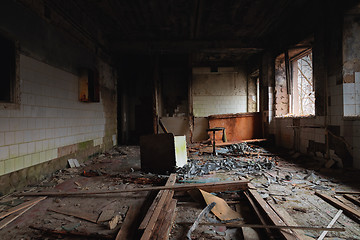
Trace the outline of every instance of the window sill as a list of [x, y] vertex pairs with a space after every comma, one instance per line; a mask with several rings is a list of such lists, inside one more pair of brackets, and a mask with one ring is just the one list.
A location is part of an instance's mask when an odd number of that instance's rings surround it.
[[13, 110], [16, 109], [14, 110], [20, 109], [20, 104], [18, 103], [10, 103], [0, 102], [0, 110], [5, 110], [9, 109]]
[[[298, 116], [291, 115], [287, 116], [275, 116], [276, 119], [314, 119], [317, 117], [314, 115], [302, 116]], [[360, 117], [359, 118], [360, 120]]]

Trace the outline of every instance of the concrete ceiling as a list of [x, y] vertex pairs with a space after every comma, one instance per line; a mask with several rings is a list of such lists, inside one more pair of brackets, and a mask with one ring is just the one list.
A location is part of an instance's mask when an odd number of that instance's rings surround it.
[[65, 13], [84, 29], [90, 35], [94, 38], [98, 38], [100, 34], [94, 30], [94, 26], [101, 30], [104, 46], [113, 56], [126, 53], [194, 53], [199, 61], [238, 61], [245, 60], [267, 48], [279, 47], [295, 43], [312, 34], [319, 20], [325, 11], [335, 11], [339, 5], [344, 5], [355, 1], [320, 0], [316, 1], [310, 0], [74, 0], [70, 1], [64, 0], [47, 0], [46, 2], [50, 8], [61, 10]]

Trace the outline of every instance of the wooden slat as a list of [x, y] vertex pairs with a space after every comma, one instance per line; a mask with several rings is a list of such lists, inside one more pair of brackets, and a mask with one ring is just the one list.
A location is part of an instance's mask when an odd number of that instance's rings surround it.
[[[331, 228], [335, 223], [340, 216], [343, 211], [341, 210], [340, 209], [328, 225], [327, 228]], [[323, 240], [326, 235], [328, 232], [327, 230], [325, 231], [321, 234], [317, 240]]]
[[5, 217], [11, 214], [21, 210], [28, 207], [45, 199], [47, 198], [45, 197], [41, 197], [23, 203], [15, 207], [11, 208], [4, 212], [0, 213], [0, 219]]
[[[165, 190], [160, 198], [158, 203], [152, 215], [144, 232], [141, 238], [141, 240], [145, 240], [150, 239], [151, 236], [153, 232], [155, 225], [156, 222], [166, 202], [170, 202], [174, 193], [174, 191], [170, 190]], [[176, 180], [176, 174], [171, 174], [168, 180], [169, 184], [171, 183], [169, 182], [175, 182]]]
[[38, 201], [32, 201], [32, 204], [27, 206], [26, 208], [22, 208], [20, 209], [22, 210], [18, 211], [12, 215], [6, 218], [1, 221], [0, 222], [0, 230], [2, 229], [15, 220], [23, 214], [34, 206], [38, 203], [46, 198], [47, 197], [44, 197], [36, 199]]
[[173, 186], [160, 186], [139, 188], [127, 189], [122, 190], [104, 191], [95, 191], [91, 192], [87, 191], [73, 192], [34, 192], [18, 194], [20, 196], [64, 196], [85, 195], [108, 194], [116, 193], [137, 192], [159, 190], [187, 191], [193, 189], [200, 188], [205, 191], [212, 192], [217, 192], [237, 190], [246, 190], [248, 182], [247, 180], [239, 180], [235, 181], [215, 182], [210, 183], [190, 184], [176, 184]]
[[360, 212], [355, 209], [348, 206], [338, 200], [335, 199], [328, 195], [317, 192], [315, 192], [315, 194], [332, 205], [343, 210], [343, 211], [351, 216], [355, 217], [360, 218]]
[[357, 205], [360, 206], [360, 200], [355, 197], [348, 194], [345, 194], [344, 197], [352, 202]]
[[[151, 217], [161, 197], [164, 192], [164, 190], [160, 190], [162, 191], [159, 191], [153, 202], [150, 207], [142, 222], [139, 227], [139, 229], [144, 229], [146, 228]], [[176, 174], [175, 176], [171, 176], [169, 177], [165, 186], [172, 186], [175, 184], [176, 180]], [[175, 181], [174, 179], [175, 177]]]
[[[276, 213], [263, 199], [256, 190], [249, 189], [249, 192], [260, 207], [266, 213], [270, 220], [276, 227], [280, 227], [284, 226], [284, 229], [287, 229], [286, 225]], [[281, 235], [286, 239], [289, 240], [294, 240], [299, 239], [293, 231], [289, 230], [280, 230]]]
[[97, 223], [97, 221], [98, 215], [92, 214], [85, 212], [75, 212], [70, 210], [64, 209], [55, 209], [49, 208], [48, 211], [51, 211], [57, 213], [66, 215], [75, 217], [81, 219], [86, 220], [93, 223]]
[[127, 212], [124, 222], [123, 222], [119, 231], [115, 239], [116, 240], [121, 240], [134, 239], [134, 229], [136, 226], [136, 222], [141, 210], [141, 207], [139, 203], [134, 203], [134, 204], [130, 206]]
[[175, 217], [175, 212], [177, 200], [176, 199], [172, 199], [166, 211], [165, 210], [163, 215], [162, 213], [163, 216], [159, 217], [157, 224], [157, 228], [155, 232], [152, 237], [153, 239], [162, 240], [168, 240], [172, 225], [174, 221]]
[[339, 194], [347, 194], [360, 195], [360, 192], [350, 191], [337, 191], [334, 193]]

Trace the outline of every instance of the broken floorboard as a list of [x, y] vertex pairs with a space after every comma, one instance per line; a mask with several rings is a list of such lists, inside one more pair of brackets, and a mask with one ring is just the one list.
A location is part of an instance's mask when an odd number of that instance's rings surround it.
[[76, 192], [30, 192], [19, 194], [17, 195], [22, 196], [66, 196], [87, 195], [110, 194], [115, 194], [133, 192], [138, 192], [158, 190], [187, 191], [193, 189], [200, 188], [203, 190], [210, 192], [218, 192], [238, 190], [247, 190], [247, 184], [250, 182], [246, 180], [238, 180], [236, 181], [232, 181], [216, 182], [196, 184], [177, 184], [173, 186], [160, 186], [152, 187], [136, 188], [120, 190], [104, 191], [96, 191], [88, 192], [84, 191]]
[[[139, 227], [139, 229], [146, 229], [150, 220], [158, 204], [160, 199], [164, 193], [165, 190], [160, 190], [152, 203], [148, 211]], [[175, 174], [171, 174], [166, 183], [165, 186], [172, 186], [175, 184], [176, 180], [176, 176]]]
[[[171, 202], [174, 192], [173, 190], [164, 190], [162, 193], [156, 206], [154, 209], [142, 236], [141, 239], [142, 240], [152, 239], [151, 238], [154, 232], [155, 227], [161, 212], [166, 211], [165, 206], [166, 208], [167, 203], [171, 203]], [[166, 184], [166, 186], [173, 186], [176, 181], [176, 174], [171, 174]]]

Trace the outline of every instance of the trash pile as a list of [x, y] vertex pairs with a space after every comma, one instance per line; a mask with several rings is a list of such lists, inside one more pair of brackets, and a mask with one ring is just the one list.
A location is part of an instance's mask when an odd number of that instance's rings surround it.
[[263, 170], [270, 170], [275, 164], [272, 158], [262, 157], [255, 157], [250, 159], [246, 158], [238, 159], [240, 158], [231, 158], [208, 160], [198, 160], [190, 159], [188, 163], [184, 166], [176, 170], [180, 178], [181, 176], [183, 179], [190, 178], [197, 176], [201, 176], [209, 174], [214, 171], [225, 170], [229, 171], [232, 170], [236, 174], [245, 176], [246, 174], [255, 173], [259, 172]]
[[233, 144], [228, 147], [227, 148], [230, 153], [242, 155], [242, 154], [253, 153], [268, 153], [267, 151], [260, 147], [254, 146], [255, 145], [249, 146], [246, 142], [242, 142], [244, 143]]

